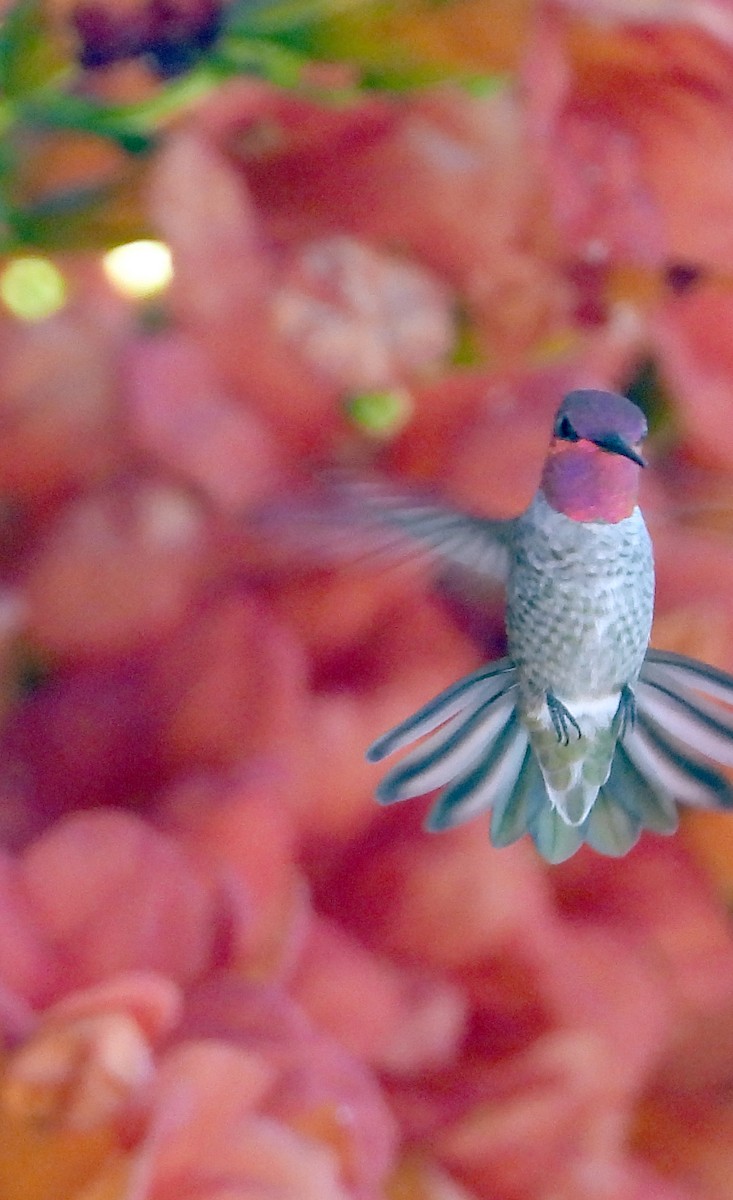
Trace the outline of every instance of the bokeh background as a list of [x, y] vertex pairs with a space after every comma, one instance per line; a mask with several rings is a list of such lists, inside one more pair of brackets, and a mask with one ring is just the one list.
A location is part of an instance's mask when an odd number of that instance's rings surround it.
[[733, 10], [727, 0], [40, 0], [3, 3], [0, 30], [0, 855], [0, 1195], [3, 1200], [730, 1200], [733, 1184], [733, 814], [687, 814], [675, 838], [646, 836], [624, 860], [582, 853], [549, 869], [524, 842], [495, 852], [482, 820], [438, 838], [422, 832], [427, 800], [380, 811], [363, 748], [428, 697], [503, 648], [500, 594], [447, 605], [426, 568], [326, 562], [285, 534], [311, 479], [325, 468], [376, 469], [489, 515], [514, 515], [532, 496], [559, 397], [577, 385], [621, 389], [644, 407], [652, 426], [643, 502], [654, 535], [659, 577], [655, 643], [733, 670]]

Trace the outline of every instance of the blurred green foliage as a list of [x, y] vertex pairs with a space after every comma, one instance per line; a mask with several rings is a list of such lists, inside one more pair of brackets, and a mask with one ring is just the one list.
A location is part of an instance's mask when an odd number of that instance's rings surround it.
[[[250, 74], [284, 88], [297, 88], [326, 102], [343, 103], [365, 89], [394, 90], [412, 89], [450, 78], [471, 87], [494, 85], [494, 78], [481, 79], [426, 60], [397, 41], [380, 37], [378, 17], [385, 11], [383, 2], [368, 4], [355, 0], [238, 0], [224, 7], [220, 30], [190, 68], [171, 79], [161, 77], [151, 93], [132, 104], [107, 103], [101, 96], [97, 72], [79, 64], [71, 25], [65, 34], [49, 21], [43, 0], [21, 0], [8, 10], [0, 34], [0, 252], [106, 247], [148, 233], [140, 207], [132, 201], [141, 176], [135, 161], [143, 162], [164, 135], [167, 125], [231, 77]], [[122, 151], [123, 162], [108, 176], [38, 191], [38, 162], [50, 137], [100, 140]], [[314, 62], [336, 60], [347, 65], [346, 82], [324, 85], [311, 69]], [[372, 29], [368, 15], [373, 12], [378, 21]]]

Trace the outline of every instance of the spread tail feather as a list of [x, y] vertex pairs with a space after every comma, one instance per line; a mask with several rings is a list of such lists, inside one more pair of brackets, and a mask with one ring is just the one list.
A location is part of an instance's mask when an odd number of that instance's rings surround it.
[[514, 703], [510, 700], [510, 706], [497, 735], [487, 744], [473, 766], [459, 775], [442, 793], [430, 813], [426, 827], [432, 831], [441, 831], [456, 826], [509, 797], [516, 785], [528, 747], [528, 737], [518, 720]]
[[704, 664], [669, 652], [648, 651], [636, 689], [637, 717], [634, 729], [625, 743], [633, 762], [652, 787], [667, 792], [680, 802], [697, 807], [733, 807], [733, 786], [714, 768], [714, 764], [733, 767], [733, 712], [723, 706], [733, 706], [733, 677]]
[[458, 823], [459, 817], [447, 818], [448, 807], [457, 811], [459, 807], [458, 788], [462, 788], [459, 805], [473, 804], [474, 792], [479, 788], [483, 795], [493, 779], [494, 760], [501, 761], [506, 748], [506, 726], [511, 720], [518, 736], [521, 732], [515, 717], [516, 671], [506, 659], [491, 668], [477, 672], [447, 689], [400, 725], [376, 741], [367, 752], [367, 758], [377, 761], [425, 735], [429, 735], [386, 776], [377, 790], [377, 798], [383, 805], [410, 798], [453, 783], [443, 814], [446, 822], [441, 828]]
[[611, 857], [622, 857], [634, 846], [639, 838], [645, 823], [642, 815], [635, 811], [615, 793], [612, 785], [602, 787], [586, 821], [584, 832], [585, 841], [599, 853]]
[[646, 654], [640, 677], [642, 682], [654, 682], [655, 679], [672, 686], [676, 692], [681, 688], [728, 705], [733, 706], [733, 675], [727, 673], [702, 662], [672, 652], [649, 649]]
[[466, 772], [471, 772], [477, 763], [489, 765], [494, 753], [503, 746], [503, 732], [514, 711], [513, 697], [501, 692], [477, 707], [473, 706], [451, 718], [445, 725], [409, 754], [383, 780], [377, 791], [377, 797], [381, 803], [387, 804], [421, 795], [454, 781], [462, 780]]
[[512, 844], [526, 833], [530, 824], [549, 801], [543, 777], [533, 750], [528, 744], [525, 755], [513, 787], [507, 795], [497, 799], [493, 805], [490, 829], [490, 837], [493, 845], [499, 848]]
[[612, 797], [629, 815], [640, 823], [640, 827], [661, 834], [673, 834], [679, 825], [678, 809], [671, 792], [661, 786], [656, 777], [645, 775], [635, 764], [625, 744], [618, 744], [608, 783], [601, 791], [607, 797]]
[[[515, 683], [516, 672], [512, 661], [506, 658], [464, 677], [446, 689], [411, 716], [376, 740], [366, 751], [368, 761], [377, 762], [436, 729], [456, 714], [467, 710], [474, 711], [478, 706]], [[506, 679], [511, 674], [511, 680]]]
[[643, 829], [671, 835], [678, 826], [677, 802], [708, 808], [733, 808], [733, 787], [713, 766], [733, 766], [733, 677], [679, 655], [649, 651], [636, 688], [636, 712], [634, 722], [614, 718], [611, 732], [617, 740], [607, 779], [601, 762], [588, 764], [596, 773], [595, 800], [576, 815], [553, 802], [547, 786], [548, 762], [542, 768], [536, 752], [536, 731], [527, 730], [516, 709], [517, 673], [513, 662], [506, 658], [459, 681], [372, 745], [367, 756], [375, 762], [423, 738], [383, 780], [376, 795], [385, 805], [443, 788], [427, 820], [429, 830], [447, 830], [490, 808], [490, 838], [495, 847], [509, 846], [528, 832], [541, 855], [552, 864], [566, 860], [585, 843], [603, 855], [622, 856], [636, 843]]
[[539, 853], [551, 864], [558, 864], [571, 857], [582, 845], [584, 838], [584, 826], [570, 825], [565, 822], [559, 811], [548, 803], [542, 808], [528, 826], [528, 830]]

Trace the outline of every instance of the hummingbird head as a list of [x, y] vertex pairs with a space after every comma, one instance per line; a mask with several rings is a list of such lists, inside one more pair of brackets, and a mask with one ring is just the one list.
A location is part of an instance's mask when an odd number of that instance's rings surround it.
[[640, 469], [646, 465], [639, 448], [647, 433], [647, 420], [639, 408], [623, 396], [598, 390], [586, 389], [571, 392], [565, 398], [556, 415], [552, 439], [542, 475], [541, 490], [548, 503], [559, 512], [577, 521], [615, 523], [630, 515], [636, 504]]

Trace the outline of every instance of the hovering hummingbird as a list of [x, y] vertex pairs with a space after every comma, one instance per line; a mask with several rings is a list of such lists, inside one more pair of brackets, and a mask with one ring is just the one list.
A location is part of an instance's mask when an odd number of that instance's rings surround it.
[[648, 649], [655, 595], [652, 544], [636, 498], [647, 426], [643, 413], [624, 396], [597, 390], [571, 391], [558, 410], [539, 488], [527, 511], [516, 518], [498, 522], [415, 501], [367, 482], [355, 488], [361, 517], [397, 531], [425, 547], [446, 566], [458, 566], [478, 577], [506, 579], [508, 656], [458, 681], [372, 745], [366, 756], [375, 762], [423, 738], [384, 778], [376, 795], [383, 805], [442, 789], [427, 821], [429, 830], [446, 830], [488, 809], [492, 844], [501, 848], [529, 833], [541, 855], [554, 864], [571, 857], [584, 842], [603, 854], [620, 857], [634, 845], [644, 828], [669, 835], [678, 825], [677, 802], [703, 807], [733, 807], [733, 788], [710, 764], [733, 766], [733, 713], [717, 702], [733, 706], [733, 677], [683, 656]]

